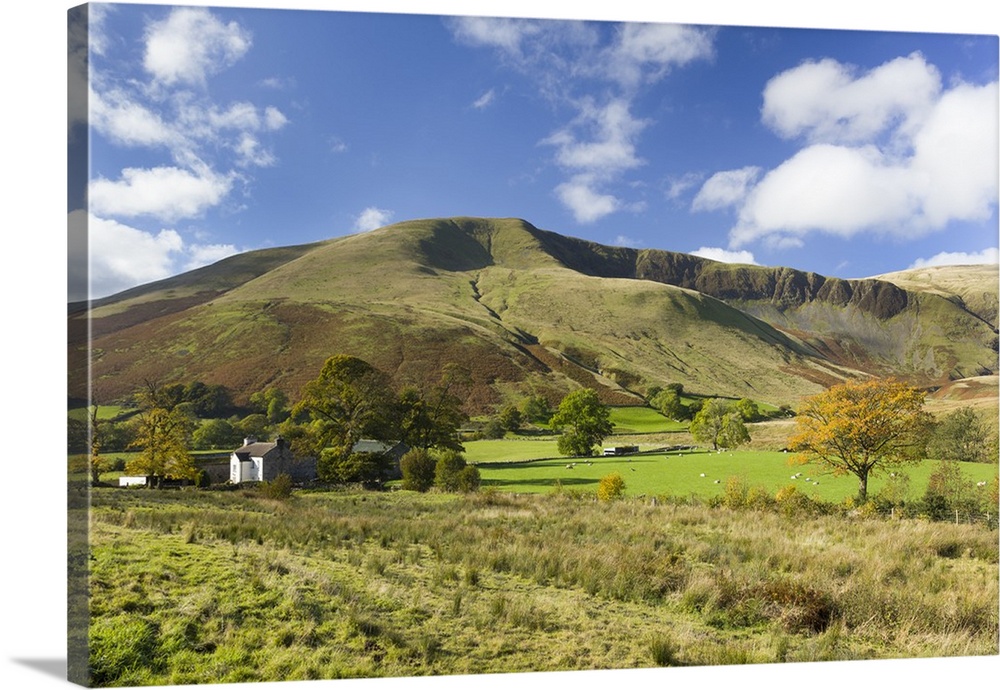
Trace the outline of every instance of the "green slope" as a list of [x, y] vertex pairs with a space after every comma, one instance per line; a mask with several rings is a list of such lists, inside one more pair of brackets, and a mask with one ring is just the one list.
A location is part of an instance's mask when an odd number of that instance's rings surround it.
[[677, 381], [693, 392], [751, 397], [776, 404], [790, 403], [860, 369], [912, 375], [922, 380], [944, 380], [966, 370], [995, 372], [995, 353], [982, 341], [993, 334], [989, 326], [950, 299], [926, 293], [913, 294], [882, 281], [839, 281], [785, 269], [724, 265], [684, 254], [608, 247], [539, 230], [523, 220], [457, 218], [411, 221], [310, 245], [253, 252], [101, 301], [93, 311], [95, 391], [106, 401], [122, 396], [146, 379], [165, 381], [198, 379], [230, 386], [241, 399], [263, 386], [276, 383], [294, 397], [331, 354], [350, 353], [364, 358], [391, 374], [398, 384], [434, 381], [445, 364], [456, 362], [471, 373], [465, 396], [470, 412], [486, 411], [506, 400], [534, 391], [555, 400], [577, 385], [594, 386], [608, 403], [630, 404], [651, 385]]

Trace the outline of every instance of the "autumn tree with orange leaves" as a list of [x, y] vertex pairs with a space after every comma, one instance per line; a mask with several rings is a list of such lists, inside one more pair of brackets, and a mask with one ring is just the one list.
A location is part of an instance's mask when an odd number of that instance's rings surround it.
[[800, 453], [796, 460], [803, 463], [815, 459], [831, 468], [836, 475], [853, 474], [859, 479], [858, 500], [867, 501], [868, 478], [881, 470], [919, 461], [925, 456], [930, 417], [923, 409], [924, 393], [892, 378], [863, 381], [849, 381], [832, 387], [826, 391], [805, 400], [796, 418], [796, 430], [788, 444]]

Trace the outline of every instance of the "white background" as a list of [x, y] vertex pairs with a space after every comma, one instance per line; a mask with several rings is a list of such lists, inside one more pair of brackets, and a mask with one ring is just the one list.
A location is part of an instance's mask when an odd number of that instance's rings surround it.
[[[8, 248], [2, 252], [3, 308], [2, 362], [3, 445], [0, 502], [2, 506], [0, 688], [64, 688], [66, 659], [64, 478], [66, 190], [66, 11], [75, 3], [44, 0], [19, 0], [9, 5], [0, 24], [3, 78], [0, 82], [0, 117], [3, 145], [0, 149], [0, 226]], [[218, 2], [186, 2], [182, 4], [273, 7], [659, 21], [707, 24], [814, 27], [998, 34], [996, 12], [978, 0], [950, 0], [917, 10], [899, 3], [845, 0], [822, 5], [764, 0], [750, 2], [711, 0], [683, 3], [651, 3], [646, 0], [616, 0], [608, 3], [576, 2], [567, 7], [551, 0], [466, 0], [410, 2], [326, 0]], [[810, 688], [872, 687], [878, 684], [915, 689], [990, 684], [1000, 677], [1000, 656], [936, 660], [857, 662], [740, 667], [538, 674], [395, 680], [320, 681], [309, 688], [458, 688], [559, 687], [594, 688], [627, 683], [631, 688], [700, 687], [759, 688], [803, 684]], [[220, 686], [236, 689], [293, 688], [303, 685], [265, 683]]]

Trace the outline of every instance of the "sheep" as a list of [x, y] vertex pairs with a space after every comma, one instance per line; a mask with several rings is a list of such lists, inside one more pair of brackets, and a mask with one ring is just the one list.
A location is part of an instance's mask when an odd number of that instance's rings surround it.
[[707, 476], [706, 475], [705, 473], [701, 473], [700, 476], [701, 477], [703, 478]]

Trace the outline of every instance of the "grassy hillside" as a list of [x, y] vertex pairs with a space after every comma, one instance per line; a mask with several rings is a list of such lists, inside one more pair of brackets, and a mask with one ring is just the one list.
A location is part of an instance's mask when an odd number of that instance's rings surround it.
[[458, 218], [411, 221], [311, 245], [247, 253], [190, 273], [101, 300], [92, 311], [94, 387], [99, 399], [110, 401], [127, 394], [144, 379], [166, 382], [198, 379], [231, 387], [239, 402], [266, 385], [277, 385], [293, 397], [332, 354], [353, 353], [389, 373], [398, 384], [435, 381], [446, 363], [456, 363], [470, 371], [471, 382], [464, 394], [469, 412], [484, 412], [527, 393], [541, 393], [553, 402], [578, 385], [596, 388], [606, 403], [634, 404], [648, 387], [677, 381], [693, 392], [751, 398], [774, 404], [792, 403], [858, 371], [899, 374], [929, 386], [962, 377], [996, 373], [996, 352], [990, 349], [993, 328], [952, 299], [929, 293], [911, 293], [881, 281], [840, 281], [786, 269], [726, 265], [677, 253], [608, 247], [540, 230], [521, 220]]
[[1000, 279], [1000, 272], [996, 265], [972, 265], [970, 266], [942, 266], [913, 269], [881, 275], [878, 279], [894, 283], [900, 287], [912, 291], [934, 293], [963, 306], [968, 310], [996, 328], [1000, 319], [997, 284]]
[[848, 520], [828, 515], [731, 510], [684, 502], [621, 501], [603, 504], [566, 495], [518, 496], [487, 493], [465, 497], [404, 492], [302, 494], [280, 503], [247, 492], [177, 492], [95, 489], [92, 493], [90, 579], [90, 680], [97, 685], [150, 685], [814, 661], [997, 654], [997, 547], [994, 533], [981, 527], [915, 521]]

